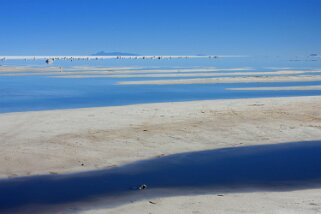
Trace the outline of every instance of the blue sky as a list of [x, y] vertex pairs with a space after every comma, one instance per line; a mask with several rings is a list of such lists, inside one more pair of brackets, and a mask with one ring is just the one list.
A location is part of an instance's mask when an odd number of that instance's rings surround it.
[[315, 0], [55, 0], [51, 1], [35, 0], [1, 0], [0, 11], [0, 55], [84, 55], [97, 52], [101, 50], [131, 52], [142, 54], [234, 54], [257, 55], [303, 55], [316, 52], [321, 53], [321, 0]]

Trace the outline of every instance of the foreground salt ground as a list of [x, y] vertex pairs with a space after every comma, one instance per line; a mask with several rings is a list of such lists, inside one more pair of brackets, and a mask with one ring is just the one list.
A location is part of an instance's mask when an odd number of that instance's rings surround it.
[[[293, 97], [285, 98], [204, 101], [174, 103], [152, 104], [115, 107], [50, 111], [0, 114], [0, 140], [1, 144], [0, 159], [1, 178], [41, 174], [48, 174], [65, 173], [112, 167], [138, 160], [145, 159], [183, 152], [249, 145], [270, 144], [286, 142], [321, 140], [321, 97]], [[285, 192], [228, 193], [223, 195], [178, 196], [163, 198], [155, 198], [150, 201], [130, 201], [125, 205], [95, 210], [90, 210], [84, 213], [223, 213], [318, 213], [321, 209], [321, 202], [320, 189]]]
[[184, 196], [179, 196], [163, 198], [159, 198], [151, 200], [135, 201], [129, 201], [127, 205], [114, 208], [102, 208], [94, 210], [83, 211], [82, 214], [107, 214], [126, 213], [139, 214], [143, 213], [166, 214], [170, 213], [181, 214], [214, 214], [229, 213], [236, 214], [249, 213], [254, 214], [258, 213], [271, 214], [300, 214], [304, 213], [309, 214], [316, 214], [321, 212], [321, 202], [320, 189], [316, 189], [312, 190], [307, 190], [284, 192], [256, 192], [236, 193], [202, 195]]
[[321, 140], [321, 97], [302, 97], [232, 100], [201, 101], [174, 103], [152, 104], [99, 108], [32, 112], [12, 113], [0, 114], [0, 137], [1, 147], [0, 156], [0, 177], [6, 177], [69, 172], [110, 167], [138, 160], [182, 152], [203, 150], [235, 146], [316, 140]]

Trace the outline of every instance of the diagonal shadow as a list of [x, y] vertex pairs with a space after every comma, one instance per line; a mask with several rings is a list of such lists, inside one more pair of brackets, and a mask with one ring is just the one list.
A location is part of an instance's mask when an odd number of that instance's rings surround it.
[[33, 205], [35, 210], [39, 206], [56, 206], [68, 203], [87, 201], [99, 197], [121, 197], [130, 194], [139, 194], [143, 191], [137, 191], [137, 187], [142, 184], [148, 185], [147, 191], [155, 189], [165, 189], [169, 191], [168, 195], [175, 195], [175, 190], [194, 189], [192, 188], [202, 189], [206, 192], [224, 188], [237, 191], [243, 188], [248, 188], [260, 190], [292, 190], [316, 187], [321, 187], [321, 141], [310, 141], [270, 145], [240, 147], [178, 154], [148, 160], [140, 161], [111, 169], [64, 175], [50, 175], [14, 178], [0, 180], [0, 212], [4, 212]]

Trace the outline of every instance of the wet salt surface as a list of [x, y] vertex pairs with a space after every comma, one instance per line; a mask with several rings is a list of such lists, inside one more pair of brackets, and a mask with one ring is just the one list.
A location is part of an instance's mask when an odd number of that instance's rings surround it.
[[[239, 147], [187, 153], [176, 154], [138, 162], [114, 168], [66, 175], [53, 175], [12, 178], [0, 180], [0, 213], [24, 212], [28, 210], [33, 213], [47, 211], [51, 209], [60, 210], [81, 209], [90, 205], [99, 206], [115, 206], [129, 202], [123, 199], [130, 195], [137, 199], [144, 199], [185, 194], [184, 191], [191, 191], [195, 193], [216, 193], [248, 191], [286, 191], [321, 187], [321, 141], [300, 142], [270, 145]], [[143, 183], [147, 186], [147, 190], [137, 190]], [[156, 190], [163, 190], [161, 194]]]
[[[172, 102], [202, 100], [271, 97], [304, 96], [314, 96], [321, 95], [321, 90], [297, 91], [228, 91], [224, 88], [263, 87], [302, 86], [321, 85], [321, 81], [308, 82], [276, 83], [244, 83], [212, 84], [170, 85], [115, 85], [119, 81], [149, 80], [170, 79], [177, 79], [176, 77], [168, 78], [105, 78], [75, 79], [52, 78], [52, 75], [36, 75], [34, 76], [0, 76], [0, 113], [11, 112], [65, 109], [112, 106], [161, 102]], [[290, 62], [289, 59], [273, 58], [242, 57], [244, 58], [221, 58], [214, 60], [201, 60], [197, 59], [193, 60], [184, 59], [178, 60], [132, 60], [80, 61], [69, 62], [61, 61], [55, 61], [54, 66], [88, 66], [113, 68], [122, 67], [128, 67], [135, 70], [135, 72], [143, 71], [147, 69], [188, 69], [217, 68], [221, 69], [240, 68], [250, 68], [246, 71], [260, 72], [259, 71], [292, 70], [319, 70], [321, 67], [321, 62], [304, 61]], [[1, 64], [8, 65], [23, 65], [40, 67], [45, 66], [43, 61], [5, 61]], [[198, 77], [196, 72], [194, 77], [179, 77], [179, 79], [186, 79]], [[315, 72], [310, 75], [317, 75]]]
[[[321, 95], [321, 90], [297, 91], [228, 91], [224, 88], [260, 87], [283, 86], [300, 86], [321, 85], [321, 81], [310, 82], [274, 83], [236, 83], [214, 84], [169, 85], [115, 85], [120, 80], [117, 78], [102, 78], [76, 79], [52, 78], [45, 76], [14, 76], [8, 77], [2, 76], [0, 79], [0, 112], [13, 112], [78, 108], [112, 106], [161, 102], [171, 102], [200, 100], [221, 99], [251, 98], [270, 97], [305, 96], [312, 96]], [[157, 78], [122, 78], [121, 81], [136, 80], [154, 80]]]

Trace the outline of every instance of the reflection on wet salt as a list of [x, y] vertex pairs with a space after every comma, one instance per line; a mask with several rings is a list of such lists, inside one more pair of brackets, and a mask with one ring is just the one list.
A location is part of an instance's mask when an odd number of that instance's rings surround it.
[[[251, 98], [270, 97], [307, 96], [321, 95], [321, 91], [295, 91], [230, 91], [224, 89], [226, 88], [271, 87], [321, 85], [321, 81], [308, 82], [268, 83], [236, 83], [214, 84], [171, 85], [118, 85], [114, 84], [120, 79], [112, 78], [68, 79], [63, 78], [52, 78], [45, 76], [22, 76], [6, 77], [2, 76], [0, 79], [0, 112], [36, 111], [41, 110], [66, 109], [123, 105], [149, 103], [164, 102], [172, 102], [217, 99]], [[142, 78], [125, 78], [121, 80], [141, 80]], [[143, 78], [145, 80], [152, 80], [156, 78]]]

